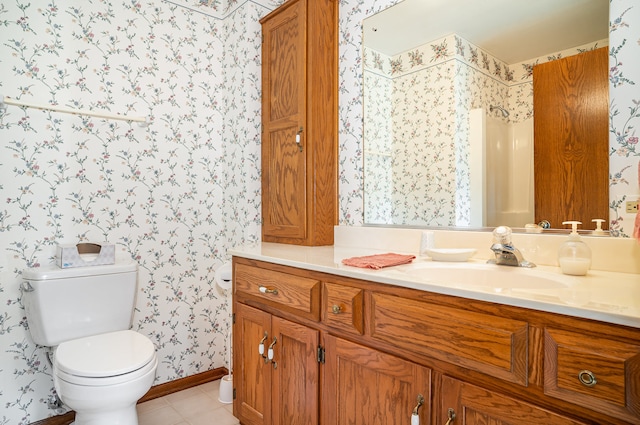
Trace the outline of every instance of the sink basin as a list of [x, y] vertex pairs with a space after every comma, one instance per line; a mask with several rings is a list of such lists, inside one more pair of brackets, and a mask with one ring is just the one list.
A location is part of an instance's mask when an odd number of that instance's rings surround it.
[[485, 264], [467, 264], [446, 265], [426, 263], [407, 269], [402, 273], [412, 276], [417, 277], [426, 282], [446, 283], [460, 287], [476, 288], [480, 287], [491, 288], [495, 291], [502, 289], [519, 290], [530, 290], [561, 289], [569, 286], [563, 277], [541, 270]]

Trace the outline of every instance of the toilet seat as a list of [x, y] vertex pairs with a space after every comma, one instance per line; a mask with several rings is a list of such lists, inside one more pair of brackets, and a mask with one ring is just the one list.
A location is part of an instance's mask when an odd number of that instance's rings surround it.
[[135, 379], [139, 375], [143, 375], [151, 368], [155, 368], [157, 361], [153, 344], [147, 337], [131, 330], [126, 330], [101, 334], [64, 342], [56, 348], [54, 356], [54, 371], [59, 378], [69, 382], [85, 385], [110, 385]]

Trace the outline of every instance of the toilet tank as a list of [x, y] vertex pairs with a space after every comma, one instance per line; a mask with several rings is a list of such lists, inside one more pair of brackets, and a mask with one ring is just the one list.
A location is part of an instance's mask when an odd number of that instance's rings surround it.
[[61, 269], [54, 265], [24, 270], [22, 286], [23, 292], [22, 300], [25, 308], [29, 330], [35, 343], [44, 346], [56, 346], [65, 341], [112, 331], [131, 329], [135, 303], [137, 282], [137, 262], [126, 262], [109, 265]]

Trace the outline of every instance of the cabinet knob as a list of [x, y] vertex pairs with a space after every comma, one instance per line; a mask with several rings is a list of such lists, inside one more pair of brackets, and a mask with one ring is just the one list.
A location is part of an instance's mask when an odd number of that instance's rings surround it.
[[579, 372], [578, 377], [581, 383], [586, 386], [588, 387], [592, 387], [596, 385], [597, 384], [597, 380], [594, 373], [588, 370], [583, 370]]
[[334, 304], [332, 307], [332, 312], [335, 314], [340, 314], [342, 311], [342, 309], [340, 305], [338, 305]]

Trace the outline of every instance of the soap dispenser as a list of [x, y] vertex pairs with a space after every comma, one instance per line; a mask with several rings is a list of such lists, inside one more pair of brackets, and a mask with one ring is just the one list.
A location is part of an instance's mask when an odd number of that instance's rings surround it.
[[564, 274], [581, 276], [587, 274], [591, 264], [591, 250], [577, 232], [577, 226], [582, 223], [578, 221], [565, 221], [563, 225], [572, 224], [572, 231], [567, 240], [561, 244], [558, 253], [558, 260], [561, 270]]

